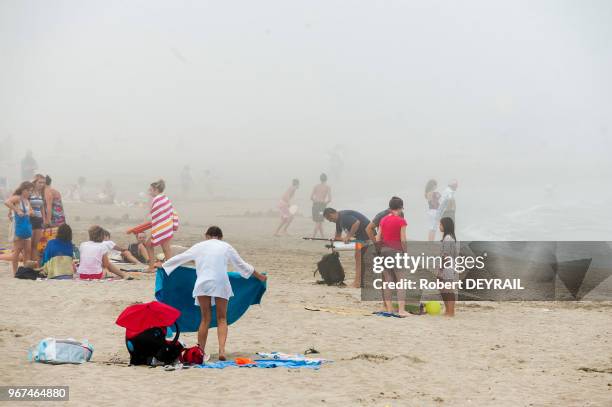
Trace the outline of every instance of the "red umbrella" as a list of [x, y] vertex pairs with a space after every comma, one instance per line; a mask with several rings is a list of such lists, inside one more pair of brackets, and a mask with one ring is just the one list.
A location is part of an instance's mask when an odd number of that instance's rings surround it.
[[180, 315], [180, 311], [175, 308], [163, 303], [157, 301], [153, 301], [148, 303], [130, 305], [120, 314], [116, 321], [116, 324], [126, 328], [126, 336], [130, 338], [148, 329], [155, 327], [167, 327], [173, 325]]

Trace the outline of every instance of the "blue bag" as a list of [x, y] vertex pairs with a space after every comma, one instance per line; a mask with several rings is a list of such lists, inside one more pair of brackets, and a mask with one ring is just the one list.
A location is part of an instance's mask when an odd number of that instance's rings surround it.
[[22, 200], [22, 209], [25, 215], [21, 216], [14, 214], [15, 226], [15, 237], [22, 239], [27, 239], [31, 238], [32, 234], [32, 226], [29, 215], [26, 210], [25, 205]]

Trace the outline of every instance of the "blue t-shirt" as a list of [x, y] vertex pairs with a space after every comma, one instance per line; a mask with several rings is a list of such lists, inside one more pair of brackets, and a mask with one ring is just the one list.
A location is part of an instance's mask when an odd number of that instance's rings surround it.
[[354, 237], [358, 240], [364, 241], [368, 241], [369, 238], [366, 232], [366, 227], [370, 222], [368, 218], [362, 214], [356, 211], [352, 210], [342, 210], [338, 212], [338, 218], [336, 222], [336, 233], [341, 234], [343, 230], [349, 231], [355, 222], [359, 220], [360, 224]]

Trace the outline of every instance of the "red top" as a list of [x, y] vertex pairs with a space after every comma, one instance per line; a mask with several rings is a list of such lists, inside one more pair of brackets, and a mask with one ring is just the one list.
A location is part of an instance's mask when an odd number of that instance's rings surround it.
[[384, 246], [399, 250], [403, 250], [401, 242], [401, 228], [408, 225], [405, 219], [397, 215], [389, 214], [382, 219], [379, 226], [379, 231], [381, 235], [381, 240]]

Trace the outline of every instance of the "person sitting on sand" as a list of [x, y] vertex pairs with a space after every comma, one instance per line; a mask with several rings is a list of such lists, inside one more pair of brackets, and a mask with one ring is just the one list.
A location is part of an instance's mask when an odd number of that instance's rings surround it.
[[[366, 232], [368, 236], [371, 241], [377, 241], [377, 230], [380, 224], [381, 220], [392, 212], [391, 207], [390, 207], [375, 215], [375, 216], [367, 226], [366, 228]], [[403, 201], [400, 197], [393, 196], [388, 204], [398, 205], [403, 208]], [[403, 209], [398, 216], [404, 217]]]
[[13, 244], [12, 257], [13, 275], [17, 272], [20, 257], [25, 262], [31, 260], [31, 248], [32, 226], [30, 219], [32, 212], [29, 200], [30, 196], [34, 190], [34, 184], [28, 181], [24, 181], [4, 203], [10, 209], [9, 218], [13, 225]]
[[[366, 232], [366, 228], [370, 221], [365, 215], [353, 210], [345, 210], [337, 211], [333, 208], [328, 207], [324, 211], [324, 216], [327, 220], [336, 224], [336, 231], [334, 240], [340, 240], [349, 243], [354, 237], [360, 244], [355, 251], [355, 279], [353, 283], [353, 287], [357, 288], [361, 287], [362, 276], [361, 267], [361, 253], [360, 246], [368, 243], [370, 239]], [[343, 239], [342, 235], [342, 231], [347, 231]]]
[[74, 264], [73, 257], [72, 228], [67, 224], [63, 224], [58, 227], [56, 238], [49, 241], [43, 253], [42, 262], [42, 274], [46, 275], [48, 279], [72, 279], [76, 268]]
[[[407, 252], [406, 237], [406, 229], [407, 223], [403, 216], [403, 203], [401, 199], [394, 197], [389, 201], [389, 207], [390, 213], [380, 221], [380, 232], [377, 236], [377, 244], [381, 245], [380, 252], [380, 256], [393, 258], [398, 254]], [[400, 282], [405, 278], [403, 271], [394, 266], [385, 268], [383, 272], [383, 277], [385, 282]], [[406, 302], [406, 289], [397, 289], [398, 310], [397, 314], [400, 316], [406, 316], [411, 315], [405, 310]], [[383, 289], [383, 299], [386, 312], [394, 313], [392, 301], [392, 292], [388, 289]]]
[[315, 238], [318, 231], [323, 239], [324, 235], [323, 230], [323, 212], [326, 207], [331, 201], [331, 189], [329, 185], [327, 185], [327, 175], [324, 173], [320, 175], [320, 183], [313, 188], [311, 195], [311, 199], [313, 203], [312, 208], [312, 218], [315, 225], [313, 233], [313, 238]]
[[[454, 260], [459, 254], [459, 246], [456, 241], [456, 237], [454, 232], [455, 228], [453, 219], [449, 217], [440, 218], [439, 229], [443, 236], [441, 247], [441, 256], [443, 260], [443, 264], [447, 263], [447, 258], [452, 258], [454, 265]], [[445, 316], [453, 317], [455, 314], [455, 303], [457, 294], [456, 290], [446, 289], [440, 290], [440, 291], [445, 307]], [[456, 282], [458, 279], [458, 275], [453, 267], [447, 267], [437, 271], [437, 279], [444, 282]]]
[[136, 242], [129, 244], [127, 250], [121, 252], [122, 258], [126, 261], [133, 264], [148, 264], [149, 260], [148, 253], [145, 245], [146, 239], [146, 235], [143, 233], [138, 233], [136, 236]]
[[281, 198], [278, 204], [278, 208], [280, 212], [280, 223], [275, 232], [274, 236], [288, 235], [287, 230], [294, 218], [294, 214], [290, 211], [291, 201], [296, 191], [299, 187], [299, 179], [293, 179], [292, 184], [285, 192]]
[[223, 241], [223, 232], [218, 226], [210, 226], [204, 235], [205, 241], [196, 244], [186, 251], [171, 258], [161, 265], [168, 275], [181, 265], [191, 261], [195, 261], [197, 277], [193, 291], [193, 296], [201, 310], [201, 322], [198, 332], [198, 345], [204, 353], [206, 362], [210, 357], [205, 352], [209, 326], [212, 318], [211, 307], [216, 304], [217, 330], [219, 349], [219, 360], [226, 360], [225, 347], [228, 332], [227, 317], [227, 307], [229, 298], [233, 296], [232, 290], [227, 272], [228, 262], [232, 264], [244, 278], [250, 278], [251, 275], [263, 282], [267, 279], [266, 275], [261, 274], [255, 270], [253, 266], [245, 262], [231, 245]]
[[171, 241], [174, 237], [174, 233], [178, 230], [178, 216], [169, 198], [163, 193], [166, 186], [164, 180], [159, 180], [150, 184], [149, 194], [152, 198], [150, 212], [152, 226], [150, 239], [146, 241], [145, 245], [147, 249], [149, 261], [149, 272], [156, 272], [156, 259], [154, 249], [157, 246], [161, 246], [164, 254], [164, 258], [168, 259], [172, 257]]
[[95, 225], [89, 228], [88, 233], [90, 240], [82, 243], [79, 248], [80, 256], [80, 263], [77, 271], [79, 278], [88, 280], [95, 279], [101, 279], [108, 275], [109, 272], [123, 278], [127, 278], [127, 274], [120, 270], [110, 262], [108, 255], [110, 243], [115, 244], [109, 241], [104, 242], [105, 234], [105, 230], [99, 226]]

